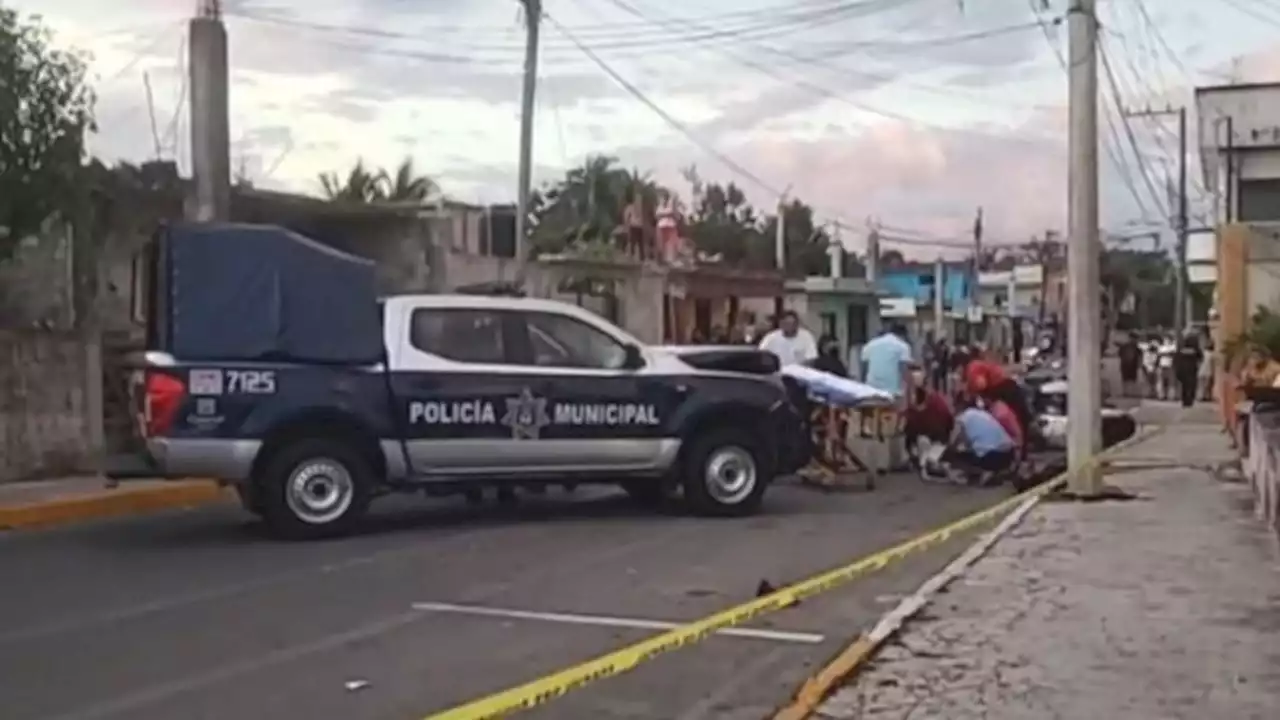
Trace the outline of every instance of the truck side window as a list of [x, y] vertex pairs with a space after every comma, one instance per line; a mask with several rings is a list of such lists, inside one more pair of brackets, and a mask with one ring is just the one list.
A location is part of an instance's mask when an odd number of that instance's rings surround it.
[[413, 311], [410, 333], [410, 342], [418, 350], [453, 361], [480, 364], [503, 364], [509, 362], [503, 342], [501, 317], [498, 313], [486, 310], [462, 308], [421, 308]]
[[561, 367], [595, 369], [620, 369], [626, 361], [626, 352], [623, 346], [611, 336], [571, 316], [548, 313], [533, 312], [525, 314], [535, 365], [546, 367]]

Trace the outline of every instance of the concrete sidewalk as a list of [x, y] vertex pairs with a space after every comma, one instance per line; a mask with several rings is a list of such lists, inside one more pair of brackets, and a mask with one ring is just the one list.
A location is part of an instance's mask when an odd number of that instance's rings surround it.
[[[1089, 504], [1045, 501], [883, 648], [873, 662], [821, 706], [817, 718], [979, 719], [1154, 720], [1177, 718], [1249, 720], [1280, 717], [1280, 558], [1274, 538], [1252, 516], [1247, 485], [1223, 483], [1202, 468], [1126, 469], [1108, 476], [1109, 483], [1140, 495], [1140, 499]], [[1187, 422], [1198, 418], [1188, 412], [1181, 423], [1117, 456], [1128, 460], [1177, 460], [1204, 468], [1233, 459], [1218, 426]]]
[[0, 530], [26, 529], [106, 518], [141, 514], [231, 500], [235, 496], [210, 480], [142, 480], [125, 482], [114, 488], [108, 486], [105, 478], [94, 476], [79, 476], [47, 480], [0, 484]]

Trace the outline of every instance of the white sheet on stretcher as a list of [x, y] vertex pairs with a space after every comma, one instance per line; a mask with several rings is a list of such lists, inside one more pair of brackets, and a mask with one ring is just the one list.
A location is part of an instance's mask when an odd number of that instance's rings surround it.
[[825, 404], [838, 407], [851, 408], [886, 406], [893, 404], [894, 400], [892, 395], [862, 383], [802, 365], [787, 365], [780, 368], [780, 373], [800, 383], [814, 399]]

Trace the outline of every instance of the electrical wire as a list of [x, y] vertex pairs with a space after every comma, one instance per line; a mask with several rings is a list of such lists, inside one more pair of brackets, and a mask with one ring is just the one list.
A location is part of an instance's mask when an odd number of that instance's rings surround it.
[[748, 181], [775, 197], [781, 197], [785, 194], [731, 158], [717, 150], [699, 137], [686, 125], [649, 98], [637, 87], [616, 71], [589, 47], [583, 43], [553, 16], [543, 10], [543, 18], [572, 43], [618, 85], [625, 91], [647, 107], [696, 146]]
[[[607, 44], [611, 55], [622, 49], [650, 51], [658, 48], [679, 46], [687, 43], [711, 41], [734, 43], [787, 36], [808, 30], [828, 28], [837, 23], [884, 11], [905, 2], [916, 2], [920, 0], [862, 0], [858, 2], [841, 2], [826, 6], [797, 11], [767, 20], [735, 25], [718, 22], [716, 28], [694, 32], [655, 32], [646, 34], [631, 28], [613, 37], [597, 37], [592, 40]], [[424, 36], [377, 28], [340, 25], [248, 12], [241, 10], [229, 15], [255, 22], [325, 33], [361, 36], [370, 38], [421, 41]], [[523, 46], [511, 43], [489, 44], [462, 43], [459, 47], [468, 49], [473, 55], [477, 52], [523, 53]]]
[[[790, 18], [838, 10], [861, 9], [896, 9], [916, 0], [799, 0], [767, 7], [680, 18], [685, 20], [714, 22], [718, 24], [745, 23], [752, 25], [772, 25]], [[635, 29], [632, 23], [623, 21], [573, 25], [565, 24], [581, 40], [634, 36]], [[473, 24], [438, 24], [424, 29], [438, 33], [451, 32], [476, 36], [494, 32], [501, 33], [506, 29]], [[404, 2], [421, 2], [421, 0], [400, 0]]]
[[[886, 45], [882, 41], [841, 43], [835, 50], [804, 55], [761, 43], [753, 44], [750, 49], [758, 49], [789, 61], [794, 65], [825, 70], [833, 75], [853, 76], [883, 83], [891, 82], [924, 91], [984, 103], [992, 102], [989, 97], [981, 97], [952, 88], [934, 86], [909, 81], [895, 73], [875, 73], [850, 68], [830, 62], [834, 57], [853, 53], [864, 48]], [[915, 50], [945, 46], [993, 38], [1037, 28], [1039, 23], [1027, 22], [944, 37], [897, 41], [893, 46], [903, 50]], [[665, 22], [640, 11], [635, 4], [624, 0], [607, 0], [650, 24], [669, 27], [674, 23], [686, 23], [689, 21], [672, 18]], [[838, 95], [832, 91], [824, 91], [829, 95]]]
[[[1120, 144], [1118, 135], [1110, 117], [1104, 113], [1103, 117], [1108, 133], [1102, 143], [1104, 150], [1135, 203], [1144, 221], [1149, 221], [1150, 214], [1130, 174], [1129, 169], [1123, 159], [1123, 154], [1118, 151]], [[1028, 0], [1029, 6], [1033, 15], [1039, 22], [1045, 38], [1064, 73], [1069, 73], [1070, 69], [1067, 59], [1054, 41], [1054, 36], [1050, 27], [1043, 22], [1037, 0]]]
[[[836, 91], [829, 89], [805, 79], [789, 76], [771, 66], [743, 56], [725, 48], [716, 47], [715, 50], [733, 62], [778, 80], [785, 84], [796, 86], [824, 99], [840, 102], [861, 111], [913, 125], [951, 131], [954, 127], [930, 123], [915, 117], [877, 107], [861, 101], [856, 101]], [[661, 19], [651, 17], [626, 0], [607, 0], [645, 22], [661, 26], [667, 26], [678, 21]]]
[[[135, 69], [140, 62], [152, 54], [155, 50], [173, 36], [161, 33], [155, 36], [152, 40], [137, 51], [127, 63], [116, 71], [105, 76], [100, 80], [100, 84], [109, 84], [120, 79]], [[165, 28], [171, 30], [179, 29], [180, 24], [171, 24]]]
[[[1098, 43], [1097, 50], [1104, 71], [1104, 75], [1110, 90], [1110, 97], [1114, 105], [1129, 145], [1134, 154], [1140, 176], [1158, 207], [1165, 211], [1163, 204], [1159, 202], [1160, 195], [1155, 189], [1153, 183], [1146, 170], [1146, 166], [1142, 161], [1141, 153], [1132, 127], [1124, 113], [1123, 97], [1120, 91], [1106, 48], [1105, 44]], [[1166, 211], [1165, 218], [1170, 216]]]

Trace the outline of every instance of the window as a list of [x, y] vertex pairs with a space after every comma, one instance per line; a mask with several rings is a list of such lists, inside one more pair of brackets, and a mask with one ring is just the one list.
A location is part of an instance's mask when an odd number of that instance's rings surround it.
[[527, 313], [526, 317], [535, 365], [546, 367], [558, 367], [600, 369], [621, 369], [626, 362], [626, 351], [622, 344], [607, 334], [573, 317], [551, 313]]
[[835, 313], [825, 312], [820, 314], [821, 330], [821, 335], [829, 337], [837, 337], [837, 322]]
[[1280, 220], [1280, 180], [1240, 180], [1239, 185], [1239, 220], [1245, 222], [1256, 222]]
[[417, 349], [452, 361], [480, 364], [499, 364], [508, 362], [502, 328], [502, 319], [499, 313], [484, 310], [460, 308], [416, 309], [412, 316], [410, 342]]
[[863, 305], [852, 303], [847, 305], [846, 312], [846, 324], [847, 342], [853, 346], [860, 346], [869, 341], [868, 322], [868, 308]]

